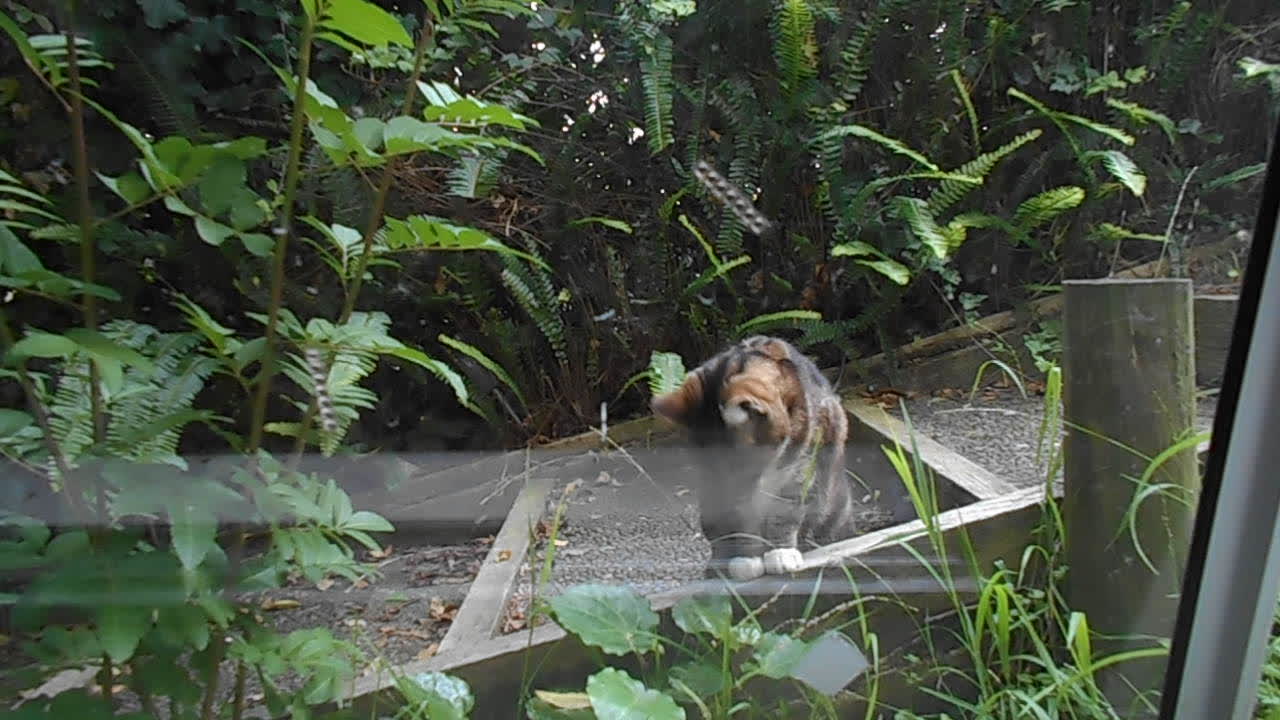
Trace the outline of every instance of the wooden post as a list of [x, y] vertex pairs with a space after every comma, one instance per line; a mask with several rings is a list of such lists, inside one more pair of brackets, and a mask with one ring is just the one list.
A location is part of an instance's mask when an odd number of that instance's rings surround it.
[[[1086, 612], [1097, 656], [1156, 645], [1154, 638], [1169, 638], [1172, 634], [1200, 482], [1194, 447], [1189, 447], [1166, 460], [1145, 484], [1168, 484], [1167, 489], [1147, 495], [1131, 518], [1137, 532], [1131, 535], [1129, 514], [1136, 498], [1144, 495], [1139, 483], [1152, 459], [1193, 432], [1195, 417], [1195, 386], [1192, 285], [1188, 279], [1108, 280], [1065, 281], [1064, 336], [1064, 415], [1066, 422], [1063, 511], [1069, 569], [1065, 595], [1073, 610]], [[1121, 663], [1098, 675], [1098, 684], [1122, 717], [1155, 717], [1166, 658]], [[1150, 705], [1133, 695], [1136, 688]]]

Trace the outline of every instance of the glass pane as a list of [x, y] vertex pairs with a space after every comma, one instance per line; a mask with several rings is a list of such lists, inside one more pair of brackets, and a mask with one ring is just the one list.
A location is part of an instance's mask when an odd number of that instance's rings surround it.
[[[3, 4], [0, 218], [0, 444], [9, 481], [0, 484], [0, 696], [25, 717], [137, 712], [167, 718], [331, 710], [389, 717], [1140, 717], [1155, 711], [1272, 130], [1280, 116], [1279, 9], [1274, 3], [830, 0], [582, 2], [313, 0], [291, 3], [112, 2]], [[1272, 713], [1270, 674], [1258, 710]]]

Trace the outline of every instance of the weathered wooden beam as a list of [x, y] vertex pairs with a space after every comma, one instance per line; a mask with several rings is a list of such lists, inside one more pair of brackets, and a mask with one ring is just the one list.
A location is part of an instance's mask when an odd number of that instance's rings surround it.
[[[915, 435], [915, 446], [922, 462], [939, 476], [948, 480], [974, 497], [981, 500], [1003, 496], [1018, 491], [1018, 487], [917, 431]], [[913, 451], [912, 438], [905, 423], [878, 406], [858, 396], [846, 394], [843, 400], [845, 408], [855, 420], [872, 429], [892, 442], [896, 441], [909, 453]]]
[[1231, 343], [1236, 315], [1239, 303], [1237, 295], [1197, 295], [1194, 300], [1195, 365], [1197, 385], [1201, 387], [1215, 387], [1220, 386], [1229, 347]]
[[[1160, 280], [1082, 280], [1065, 282], [1064, 348], [1065, 496], [1063, 508], [1069, 568], [1067, 598], [1073, 609], [1085, 612], [1091, 627], [1100, 634], [1093, 647], [1105, 653], [1150, 646], [1151, 640], [1127, 640], [1115, 636], [1134, 634], [1167, 638], [1172, 632], [1199, 484], [1194, 446], [1172, 456], [1142, 482], [1150, 460], [1195, 430], [1195, 387], [1192, 286], [1189, 280]], [[1140, 692], [1160, 691], [1164, 660], [1110, 667], [1100, 677], [1100, 686], [1117, 708], [1135, 711], [1130, 684]], [[1147, 495], [1147, 488], [1159, 485], [1167, 489]]]

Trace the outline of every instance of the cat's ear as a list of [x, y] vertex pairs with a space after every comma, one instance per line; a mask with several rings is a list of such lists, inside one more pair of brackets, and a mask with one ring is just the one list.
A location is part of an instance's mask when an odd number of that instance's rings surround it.
[[763, 353], [771, 359], [780, 363], [793, 363], [792, 358], [792, 350], [790, 345], [784, 341], [776, 338], [768, 337], [761, 337], [755, 342], [754, 349]]
[[695, 371], [688, 374], [683, 384], [677, 389], [667, 393], [653, 397], [650, 404], [653, 412], [658, 416], [677, 424], [687, 424], [688, 419], [695, 409], [701, 405], [704, 399], [705, 389], [700, 373]]

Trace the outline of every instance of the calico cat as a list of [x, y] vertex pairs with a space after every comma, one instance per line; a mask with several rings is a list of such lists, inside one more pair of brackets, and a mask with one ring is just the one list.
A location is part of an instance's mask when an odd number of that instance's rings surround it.
[[700, 456], [698, 464], [705, 477], [699, 488], [703, 532], [712, 545], [712, 558], [706, 572], [710, 578], [725, 570], [733, 580], [748, 580], [764, 574], [794, 573], [802, 565], [801, 544], [825, 545], [855, 535], [855, 503], [852, 485], [845, 476], [844, 453], [849, 423], [837, 394], [812, 361], [784, 340], [758, 335], [736, 343], [691, 371], [678, 389], [652, 398], [651, 407], [656, 415], [682, 426]]

